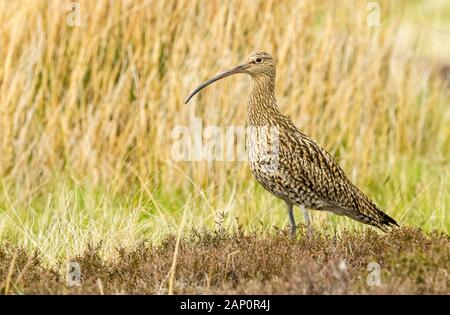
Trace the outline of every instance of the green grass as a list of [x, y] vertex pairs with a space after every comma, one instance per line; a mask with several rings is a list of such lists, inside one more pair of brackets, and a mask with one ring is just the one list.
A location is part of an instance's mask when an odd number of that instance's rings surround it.
[[[38, 249], [44, 253], [43, 259], [52, 264], [65, 257], [71, 257], [82, 252], [90, 242], [103, 242], [103, 257], [114, 257], [116, 247], [133, 246], [144, 238], [155, 245], [168, 236], [177, 233], [178, 229], [206, 228], [214, 229], [219, 222], [226, 230], [240, 224], [245, 232], [265, 231], [270, 234], [287, 227], [288, 221], [284, 204], [251, 180], [241, 183], [231, 176], [220, 191], [220, 185], [202, 188], [193, 183], [192, 187], [176, 192], [167, 188], [152, 189], [144, 185], [141, 189], [131, 187], [127, 192], [114, 192], [110, 187], [98, 188], [68, 178], [44, 185], [26, 197], [11, 184], [3, 182], [0, 195], [0, 238], [30, 249]], [[450, 201], [449, 189], [449, 174], [437, 163], [405, 159], [396, 159], [389, 172], [384, 170], [372, 178], [368, 176], [365, 182], [358, 183], [374, 200], [403, 226], [415, 226], [427, 231], [439, 230], [450, 234], [450, 219], [447, 212]], [[316, 230], [326, 229], [328, 233], [340, 233], [345, 230], [359, 231], [372, 229], [349, 219], [331, 214], [312, 211], [312, 217]], [[299, 223], [303, 220], [298, 210], [296, 216]], [[375, 165], [371, 166], [375, 175], [379, 166]], [[242, 172], [248, 172], [246, 165], [242, 163]], [[181, 225], [183, 213], [186, 221]]]

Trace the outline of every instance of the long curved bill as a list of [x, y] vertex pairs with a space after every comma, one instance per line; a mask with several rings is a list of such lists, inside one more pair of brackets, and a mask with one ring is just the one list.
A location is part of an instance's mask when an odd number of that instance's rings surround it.
[[200, 91], [207, 86], [219, 80], [234, 74], [241, 73], [248, 67], [246, 64], [241, 64], [229, 70], [219, 74], [208, 80], [199, 85], [187, 98], [185, 102], [186, 105], [194, 95], [195, 96], [199, 91]]

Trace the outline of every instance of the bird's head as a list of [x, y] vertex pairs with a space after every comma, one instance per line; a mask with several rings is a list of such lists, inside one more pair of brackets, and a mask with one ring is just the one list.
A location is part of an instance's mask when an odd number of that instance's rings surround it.
[[245, 59], [244, 63], [238, 65], [227, 71], [221, 73], [215, 76], [201, 84], [189, 95], [185, 102], [188, 103], [191, 98], [201, 90], [212, 83], [219, 80], [229, 76], [235, 74], [241, 73], [250, 75], [255, 79], [262, 78], [266, 77], [270, 79], [274, 79], [276, 72], [276, 62], [269, 53], [263, 52], [257, 52], [252, 54]]
[[273, 77], [275, 76], [276, 67], [276, 63], [274, 59], [273, 59], [271, 55], [265, 52], [257, 52], [248, 56], [244, 64], [246, 68], [243, 72], [250, 75], [254, 77], [264, 76]]

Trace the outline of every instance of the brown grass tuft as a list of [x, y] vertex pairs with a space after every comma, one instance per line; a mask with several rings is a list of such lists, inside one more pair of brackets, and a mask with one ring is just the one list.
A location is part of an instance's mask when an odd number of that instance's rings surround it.
[[[447, 235], [437, 233], [425, 234], [418, 229], [401, 227], [384, 236], [370, 231], [363, 235], [345, 232], [339, 237], [324, 236], [316, 233], [308, 237], [301, 233], [298, 239], [292, 240], [282, 231], [274, 235], [245, 234], [241, 231], [230, 233], [201, 231], [191, 233], [190, 237], [180, 241], [173, 289], [175, 294], [390, 294], [450, 294], [449, 270], [450, 240]], [[159, 247], [142, 243], [134, 250], [118, 249], [119, 257], [115, 262], [105, 262], [99, 254], [101, 245], [89, 247], [84, 254], [71, 259], [80, 264], [82, 273], [81, 287], [66, 288], [65, 276], [58, 271], [66, 269], [61, 261], [60, 270], [43, 267], [38, 255], [31, 255], [11, 245], [0, 248], [0, 278], [3, 290], [12, 259], [16, 252], [17, 257], [13, 271], [9, 293], [58, 294], [122, 294], [145, 294], [168, 293], [168, 274], [171, 269], [173, 256], [177, 242], [176, 236], [168, 237]], [[369, 274], [368, 265], [371, 261], [381, 265], [381, 286], [369, 286], [366, 281]]]

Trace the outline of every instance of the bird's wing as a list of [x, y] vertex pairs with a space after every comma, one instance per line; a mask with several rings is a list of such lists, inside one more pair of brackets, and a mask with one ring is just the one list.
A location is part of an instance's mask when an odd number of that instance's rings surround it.
[[[289, 170], [289, 175], [293, 181], [301, 181], [297, 183], [305, 190], [303, 193], [312, 194], [321, 201], [323, 210], [327, 210], [348, 216], [354, 219], [367, 224], [373, 225], [383, 230], [388, 226], [393, 225], [398, 225], [395, 221], [382, 211], [360, 190], [349, 180], [342, 168], [338, 165], [327, 151], [315, 143], [312, 139], [301, 133], [297, 136], [295, 142], [291, 139], [286, 139], [285, 145], [289, 145], [290, 156], [287, 160], [291, 161], [285, 165]], [[281, 142], [283, 146], [283, 139]]]
[[298, 141], [295, 150], [296, 155], [304, 160], [308, 161], [325, 172], [332, 175], [333, 177], [338, 178], [345, 182], [350, 182], [347, 176], [341, 167], [337, 164], [332, 156], [325, 149], [318, 145], [310, 138], [306, 134], [301, 134], [301, 141]]
[[333, 157], [323, 148], [317, 144], [308, 136], [300, 131], [293, 122], [287, 119], [283, 119], [283, 124], [280, 125], [282, 131], [280, 137], [281, 145], [284, 146], [290, 147], [289, 150], [294, 152], [296, 157], [310, 162], [318, 167], [325, 172], [332, 174], [334, 177], [339, 178], [343, 181], [351, 183], [347, 176], [340, 166], [335, 161]]
[[324, 210], [331, 211], [335, 213], [348, 216], [358, 221], [375, 226], [384, 231], [390, 226], [398, 226], [397, 222], [382, 211], [360, 190], [354, 185], [348, 181], [343, 180], [326, 171], [309, 161], [302, 160], [300, 163], [302, 170], [291, 174], [299, 186], [303, 187], [303, 193], [309, 194], [320, 200], [320, 210]]

